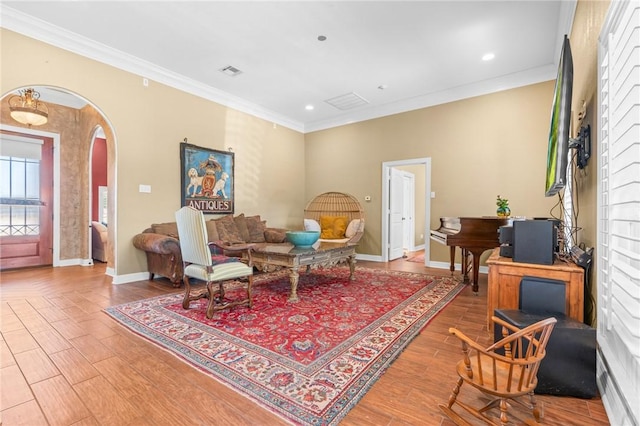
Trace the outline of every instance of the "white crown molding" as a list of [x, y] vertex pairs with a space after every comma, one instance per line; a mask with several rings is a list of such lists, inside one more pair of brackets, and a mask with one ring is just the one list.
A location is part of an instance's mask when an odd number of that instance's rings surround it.
[[246, 113], [294, 130], [302, 132], [304, 127], [302, 123], [295, 121], [243, 99], [168, 70], [146, 61], [107, 46], [6, 6], [1, 6], [0, 11], [0, 26], [29, 37], [85, 57], [149, 79], [154, 81]]
[[313, 122], [305, 124], [305, 133], [322, 130], [339, 126], [368, 120], [419, 109], [506, 90], [556, 79], [557, 68], [553, 63], [543, 67], [479, 82], [419, 96], [393, 103], [343, 114], [329, 120]]
[[576, 0], [562, 1], [557, 30], [558, 36], [556, 62], [547, 66], [501, 77], [419, 96], [397, 102], [343, 114], [334, 118], [305, 124], [279, 114], [236, 96], [162, 68], [133, 56], [88, 39], [6, 6], [0, 6], [0, 26], [54, 46], [146, 78], [260, 118], [302, 133], [317, 131], [441, 104], [555, 79], [564, 34], [570, 34], [577, 4]]

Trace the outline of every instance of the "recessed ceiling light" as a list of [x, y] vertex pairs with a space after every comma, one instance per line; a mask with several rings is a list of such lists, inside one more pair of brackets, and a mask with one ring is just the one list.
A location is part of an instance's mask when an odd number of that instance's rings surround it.
[[328, 38], [327, 37], [323, 35], [319, 35], [317, 38], [318, 41], [324, 41]]
[[310, 111], [314, 109], [314, 106], [309, 104], [310, 105], [306, 105], [305, 108], [306, 110]]
[[483, 61], [489, 61], [494, 59], [495, 58], [495, 54], [493, 53], [488, 53], [482, 56], [482, 58]]

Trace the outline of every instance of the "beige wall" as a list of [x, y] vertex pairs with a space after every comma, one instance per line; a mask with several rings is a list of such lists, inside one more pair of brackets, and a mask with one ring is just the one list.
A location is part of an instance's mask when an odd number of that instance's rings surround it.
[[[432, 162], [432, 189], [437, 195], [432, 201], [431, 228], [437, 227], [440, 216], [473, 216], [494, 215], [496, 195], [508, 198], [513, 216], [557, 216], [556, 197], [545, 198], [543, 187], [553, 81], [528, 86], [304, 135], [152, 81], [144, 88], [141, 77], [79, 56], [3, 29], [0, 33], [2, 48], [2, 94], [23, 86], [48, 85], [65, 88], [88, 99], [101, 111], [112, 126], [117, 167], [110, 179], [117, 180], [117, 275], [145, 270], [144, 256], [132, 247], [131, 238], [151, 223], [173, 220], [173, 213], [180, 205], [179, 144], [186, 136], [191, 144], [222, 150], [232, 147], [236, 155], [236, 212], [262, 215], [270, 225], [300, 228], [305, 204], [319, 193], [334, 190], [348, 192], [361, 200], [367, 217], [367, 229], [358, 252], [373, 255], [381, 255], [381, 162], [430, 157]], [[572, 36], [575, 69], [574, 98], [587, 100], [588, 118], [595, 117], [595, 43], [609, 2], [579, 1]], [[595, 158], [579, 177], [580, 226], [584, 228], [578, 240], [595, 246]], [[431, 260], [448, 262], [448, 250], [439, 244], [431, 243]], [[138, 184], [151, 184], [152, 194], [139, 194]], [[372, 202], [363, 202], [366, 195], [372, 196]]]
[[[365, 195], [371, 195], [373, 201], [364, 205], [367, 216], [366, 234], [359, 252], [378, 256], [381, 251], [381, 166], [382, 162], [430, 157], [432, 166], [431, 189], [437, 196], [431, 200], [431, 228], [439, 227], [439, 218], [443, 216], [476, 216], [495, 215], [496, 209], [495, 200], [497, 195], [508, 198], [513, 216], [548, 216], [558, 198], [544, 198], [544, 186], [550, 113], [554, 81], [538, 84], [395, 115], [332, 129], [306, 134], [306, 195], [333, 189], [345, 190], [363, 201]], [[434, 241], [431, 245], [431, 260], [448, 262], [448, 249]]]
[[[586, 114], [582, 123], [591, 125], [592, 156], [584, 170], [576, 170], [576, 190], [579, 214], [576, 226], [580, 229], [577, 233], [577, 242], [583, 244], [587, 247], [597, 247], [597, 174], [598, 160], [597, 155], [598, 127], [597, 82], [598, 76], [597, 47], [598, 39], [610, 2], [605, 0], [593, 1], [580, 0], [577, 5], [572, 32], [570, 37], [574, 62], [573, 111], [573, 124], [574, 134], [577, 134], [579, 122], [578, 115], [584, 103], [586, 110]], [[596, 289], [597, 263], [591, 270], [590, 282], [593, 283], [591, 291], [594, 300], [597, 300]], [[591, 312], [585, 311], [585, 322], [596, 325], [595, 310]], [[598, 259], [594, 253], [594, 262]]]
[[[109, 207], [116, 206], [117, 257], [115, 265], [117, 275], [146, 271], [145, 254], [133, 248], [131, 238], [154, 222], [174, 221], [173, 213], [180, 207], [179, 143], [186, 137], [193, 144], [214, 149], [226, 150], [231, 146], [235, 154], [235, 169], [236, 213], [259, 214], [272, 226], [295, 227], [305, 205], [304, 188], [304, 140], [302, 134], [169, 87], [151, 81], [148, 88], [142, 85], [142, 77], [126, 72], [2, 29], [1, 34], [1, 95], [25, 86], [52, 86], [66, 89], [87, 99], [103, 113], [113, 130], [116, 160], [115, 177], [109, 176], [110, 182], [117, 182], [116, 201]], [[74, 147], [65, 137], [61, 142], [62, 152], [79, 149], [87, 152], [90, 139], [82, 141], [85, 147]], [[64, 221], [83, 222], [82, 205], [75, 213], [65, 213]], [[79, 191], [75, 204], [87, 204], [88, 191]], [[152, 194], [138, 193], [139, 183], [152, 185]], [[79, 165], [67, 168], [63, 163], [62, 174], [68, 174]], [[88, 256], [83, 245], [84, 253], [64, 253], [70, 256]], [[78, 234], [65, 234], [61, 238], [78, 238]], [[88, 161], [88, 155], [81, 154], [82, 161]], [[14, 121], [6, 122], [2, 124], [17, 125]]]

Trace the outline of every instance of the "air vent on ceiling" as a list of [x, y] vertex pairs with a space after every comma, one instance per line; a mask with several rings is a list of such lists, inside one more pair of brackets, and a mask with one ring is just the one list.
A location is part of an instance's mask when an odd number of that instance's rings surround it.
[[221, 71], [221, 72], [229, 76], [236, 76], [242, 73], [242, 71], [235, 67], [230, 65], [227, 66], [219, 70]]
[[342, 95], [324, 101], [338, 109], [343, 110], [347, 110], [355, 108], [369, 103], [368, 101], [355, 93], [352, 92]]

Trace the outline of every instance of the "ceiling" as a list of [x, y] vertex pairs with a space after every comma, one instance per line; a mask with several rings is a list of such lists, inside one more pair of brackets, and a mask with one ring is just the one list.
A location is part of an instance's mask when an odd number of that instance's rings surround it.
[[[190, 1], [1, 1], [0, 10], [1, 26], [139, 75], [141, 85], [166, 84], [304, 133], [554, 79], [563, 36], [570, 33], [576, 1], [504, 1]], [[241, 72], [233, 76], [221, 71], [230, 65]], [[496, 55], [493, 60], [483, 62], [482, 58], [487, 52]]]

